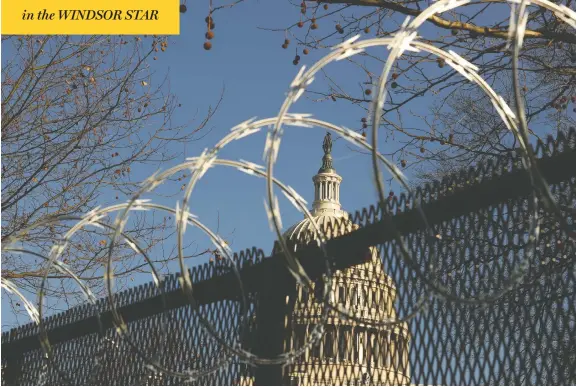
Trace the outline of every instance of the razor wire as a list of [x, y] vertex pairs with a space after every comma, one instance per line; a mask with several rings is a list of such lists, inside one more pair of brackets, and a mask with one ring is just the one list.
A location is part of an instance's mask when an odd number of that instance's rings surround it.
[[[359, 34], [333, 47], [331, 52], [308, 69], [303, 65], [292, 83], [277, 116], [259, 120], [251, 119], [236, 126], [211, 149], [175, 167], [148, 177], [128, 202], [103, 208], [95, 208], [82, 217], [53, 217], [25, 228], [17, 235], [9, 237], [2, 247], [2, 252], [29, 254], [42, 258], [45, 263], [36, 306], [24, 296], [11, 280], [1, 277], [1, 288], [20, 298], [33, 322], [37, 324], [47, 365], [54, 367], [63, 378], [70, 379], [59, 369], [51, 348], [42, 315], [46, 282], [52, 267], [77, 284], [86, 300], [94, 309], [94, 315], [100, 321], [95, 297], [88, 286], [59, 258], [76, 232], [89, 226], [112, 230], [105, 268], [104, 281], [116, 330], [151, 370], [190, 381], [209, 375], [224, 366], [233, 354], [249, 365], [271, 365], [288, 364], [320, 340], [329, 311], [333, 310], [342, 316], [358, 322], [367, 323], [339, 304], [335, 305], [330, 301], [333, 258], [329, 256], [326, 247], [328, 237], [308, 210], [305, 201], [297, 192], [274, 177], [274, 170], [285, 127], [292, 126], [322, 128], [336, 133], [352, 144], [371, 152], [373, 177], [380, 203], [386, 202], [380, 162], [406, 191], [408, 197], [414, 197], [414, 207], [423, 221], [428, 238], [434, 239], [421, 204], [421, 198], [414, 195], [404, 174], [389, 160], [378, 151], [378, 130], [387, 94], [387, 80], [393, 66], [405, 51], [423, 51], [441, 58], [455, 71], [482, 90], [490, 99], [500, 118], [518, 141], [523, 168], [528, 172], [532, 189], [530, 208], [528, 253], [512, 272], [509, 279], [496, 291], [467, 298], [460, 297], [442, 285], [436, 275], [434, 244], [432, 243], [425, 274], [410, 255], [403, 238], [395, 228], [391, 217], [384, 215], [392, 229], [403, 260], [426, 286], [427, 291], [415, 305], [412, 312], [401, 318], [369, 322], [373, 327], [405, 323], [426, 308], [435, 297], [465, 304], [487, 304], [504, 295], [523, 279], [539, 237], [538, 215], [540, 204], [558, 220], [563, 229], [568, 227], [559, 207], [537, 165], [535, 156], [529, 144], [525, 110], [519, 83], [518, 63], [528, 16], [528, 6], [533, 5], [548, 9], [569, 26], [576, 28], [576, 12], [564, 5], [545, 0], [513, 0], [501, 1], [511, 5], [510, 25], [508, 31], [508, 47], [512, 47], [514, 96], [514, 110], [488, 84], [478, 73], [479, 68], [451, 50], [446, 51], [418, 39], [418, 30], [429, 17], [472, 3], [471, 0], [440, 0], [425, 9], [414, 19], [407, 17], [401, 27], [390, 37], [359, 40]], [[265, 208], [271, 229], [277, 236], [287, 268], [298, 283], [311, 293], [311, 279], [290, 249], [283, 233], [281, 214], [274, 188], [279, 188], [297, 210], [303, 213], [312, 226], [315, 239], [325, 260], [325, 269], [322, 316], [305, 342], [301, 347], [273, 358], [263, 358], [242, 348], [240, 339], [229, 342], [219, 335], [206, 316], [202, 315], [196, 306], [188, 267], [184, 261], [182, 240], [188, 225], [194, 226], [206, 234], [229, 265], [238, 283], [241, 294], [240, 334], [248, 328], [248, 303], [238, 268], [235, 264], [230, 247], [221, 237], [199, 221], [190, 211], [191, 196], [196, 183], [215, 165], [234, 168], [247, 174], [266, 179]], [[131, 211], [159, 210], [175, 215], [181, 289], [198, 315], [201, 326], [224, 350], [215, 365], [206, 369], [179, 371], [171, 370], [160, 364], [155, 354], [146, 354], [131, 337], [115, 302], [113, 287], [113, 251], [121, 239], [137, 253], [142, 255], [150, 267], [154, 283], [160, 294], [164, 305], [163, 279], [146, 253], [124, 230]], [[372, 117], [371, 143], [350, 129], [316, 119], [312, 115], [292, 113], [290, 109], [313, 82], [316, 74], [331, 63], [362, 53], [365, 49], [384, 45], [390, 52], [374, 91], [370, 109]], [[78, 221], [52, 248], [48, 258], [29, 249], [13, 247], [26, 232], [42, 225], [59, 223], [66, 220]], [[228, 144], [259, 132], [269, 126], [264, 149], [264, 166], [241, 160], [226, 160], [218, 158], [219, 152]], [[175, 208], [152, 203], [139, 198], [145, 193], [150, 192], [181, 170], [189, 170], [191, 174], [181, 206], [177, 201]], [[113, 224], [106, 224], [100, 220], [114, 211], [118, 214]], [[160, 335], [167, 337], [168, 331], [163, 317]], [[43, 375], [48, 371], [46, 366], [38, 379], [43, 385]], [[97, 356], [93, 363], [100, 363]]]

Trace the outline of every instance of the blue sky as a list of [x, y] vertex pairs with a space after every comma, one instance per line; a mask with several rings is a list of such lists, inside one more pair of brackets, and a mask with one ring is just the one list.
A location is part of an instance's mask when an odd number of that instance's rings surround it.
[[[216, 25], [212, 51], [206, 51], [202, 48], [206, 26], [204, 19], [208, 13], [208, 2], [189, 2], [187, 13], [181, 15], [181, 35], [172, 37], [167, 51], [158, 55], [158, 60], [151, 63], [159, 81], [168, 73], [172, 92], [177, 96], [182, 107], [177, 110], [173, 120], [180, 125], [196, 117], [201, 120], [209, 105], [216, 103], [223, 88], [225, 92], [222, 105], [210, 123], [211, 132], [199, 141], [185, 145], [185, 157], [164, 165], [156, 165], [157, 169], [164, 170], [189, 157], [199, 155], [203, 149], [211, 147], [235, 125], [254, 116], [261, 118], [276, 116], [290, 84], [302, 64], [310, 65], [327, 53], [328, 49], [313, 51], [296, 66], [292, 63], [296, 41], [293, 37], [289, 50], [283, 50], [281, 46], [285, 38], [284, 32], [270, 32], [260, 28], [282, 28], [299, 21], [299, 9], [284, 1], [266, 2], [248, 1], [231, 9], [218, 12], [214, 17]], [[264, 207], [265, 181], [236, 171], [219, 167], [209, 171], [192, 196], [191, 209], [206, 225], [219, 232], [230, 243], [233, 250], [237, 251], [256, 246], [269, 253], [276, 236], [270, 231]], [[313, 194], [312, 178], [321, 164], [323, 130], [287, 127], [274, 176], [296, 189], [311, 205]], [[343, 140], [336, 139], [332, 150], [335, 168], [343, 178], [340, 197], [345, 210], [352, 212], [376, 203], [376, 192], [373, 183], [370, 157], [351, 150]], [[292, 112], [310, 113], [319, 118], [354, 129], [359, 128], [367, 106], [359, 107], [346, 102], [315, 102], [304, 96], [292, 107]], [[242, 159], [261, 164], [265, 133], [260, 133], [230, 145], [219, 156], [230, 159]], [[329, 65], [330, 76], [351, 90], [358, 90], [365, 77], [352, 66], [344, 61]], [[285, 229], [303, 218], [278, 191]], [[195, 230], [187, 229], [186, 241], [195, 241], [199, 250], [210, 247], [207, 238]], [[428, 95], [409, 107], [412, 112], [425, 112], [431, 100]], [[154, 171], [154, 165], [134, 169], [134, 179], [144, 179]], [[325, 90], [327, 82], [320, 74], [312, 86], [311, 90]], [[384, 153], [394, 147], [395, 140], [385, 141], [383, 137], [379, 147]], [[410, 126], [421, 125], [408, 113], [403, 119], [403, 124]], [[114, 202], [114, 194], [101, 195], [102, 206]], [[134, 285], [151, 280], [149, 275], [135, 277]], [[187, 262], [190, 266], [206, 262], [207, 256]], [[161, 203], [174, 207], [179, 196]], [[322, 20], [321, 28], [332, 28], [329, 21]], [[379, 73], [382, 67], [370, 65], [374, 72]], [[4, 315], [3, 325], [9, 322], [11, 318]], [[399, 193], [397, 183], [390, 187]], [[377, 48], [382, 56], [386, 48]], [[174, 150], [184, 150], [179, 143]], [[196, 128], [193, 121], [189, 128]]]
[[[190, 145], [187, 150], [188, 156], [196, 155], [205, 147], [210, 147], [233, 126], [253, 116], [261, 118], [275, 116], [284, 99], [289, 85], [302, 64], [309, 66], [329, 51], [323, 50], [303, 56], [299, 66], [292, 65], [294, 38], [288, 51], [280, 47], [284, 39], [284, 33], [264, 31], [257, 27], [280, 27], [289, 25], [299, 19], [298, 9], [285, 2], [261, 2], [251, 1], [217, 13], [214, 17], [216, 25], [213, 49], [207, 52], [202, 49], [207, 8], [203, 2], [189, 4], [187, 13], [182, 15], [181, 36], [174, 38], [168, 49], [157, 62], [158, 68], [169, 67], [173, 90], [180, 98], [184, 107], [176, 118], [187, 119], [186, 114], [215, 102], [224, 86], [225, 92], [223, 104], [211, 123], [214, 128], [211, 134], [201, 141]], [[269, 230], [263, 206], [264, 182], [234, 171], [216, 171], [208, 174], [195, 198], [192, 211], [208, 222], [219, 209], [221, 230], [224, 235], [235, 228], [233, 247], [237, 249], [254, 245], [271, 247], [273, 236]], [[313, 190], [311, 179], [320, 166], [322, 154], [321, 143], [325, 133], [322, 129], [288, 128], [282, 144], [276, 174], [278, 178], [292, 186], [306, 199], [311, 201]], [[352, 211], [375, 202], [376, 198], [372, 183], [369, 157], [350, 151], [343, 141], [336, 141], [332, 150], [336, 169], [344, 179], [341, 188], [341, 200], [346, 210]], [[302, 97], [293, 108], [294, 112], [311, 113], [320, 118], [355, 129], [359, 128], [363, 110], [348, 103], [314, 102]], [[261, 163], [265, 135], [261, 134], [241, 140], [222, 153], [222, 157]], [[288, 200], [281, 203], [286, 227], [300, 219], [302, 215], [290, 210]], [[342, 77], [342, 83], [349, 82], [345, 68], [338, 62], [335, 74]], [[320, 75], [312, 86], [319, 89], [326, 84]], [[355, 77], [354, 82], [364, 81]]]
[[[185, 157], [167, 164], [132, 168], [134, 180], [144, 179], [157, 169], [164, 170], [189, 157], [199, 155], [204, 148], [210, 148], [234, 126], [254, 116], [261, 118], [276, 116], [284, 99], [288, 87], [302, 64], [309, 66], [328, 53], [328, 49], [313, 51], [302, 59], [298, 67], [292, 63], [296, 41], [292, 36], [289, 50], [280, 48], [285, 38], [284, 32], [269, 32], [260, 28], [282, 28], [299, 21], [299, 9], [286, 2], [270, 2], [248, 1], [231, 9], [220, 11], [214, 15], [216, 26], [212, 49], [208, 52], [203, 49], [206, 26], [204, 19], [208, 13], [208, 2], [189, 2], [187, 13], [181, 15], [181, 34], [170, 38], [170, 44], [165, 53], [158, 53], [158, 60], [150, 61], [158, 82], [168, 73], [171, 90], [183, 106], [176, 111], [173, 121], [177, 124], [189, 122], [196, 116], [197, 121], [190, 124], [191, 131], [203, 117], [209, 105], [215, 104], [224, 88], [224, 98], [219, 110], [210, 122], [211, 132], [196, 143], [174, 145], [174, 150], [185, 150]], [[230, 243], [233, 250], [238, 251], [256, 246], [269, 253], [276, 237], [270, 230], [264, 207], [265, 181], [233, 170], [218, 167], [209, 171], [192, 195], [191, 212]], [[295, 189], [311, 204], [313, 196], [312, 176], [317, 173], [323, 153], [321, 146], [325, 131], [318, 128], [287, 127], [275, 171], [275, 176]], [[345, 210], [352, 212], [376, 203], [376, 192], [373, 182], [370, 157], [351, 150], [345, 141], [336, 139], [332, 151], [336, 170], [343, 178], [341, 189], [341, 201]], [[365, 109], [346, 102], [314, 102], [305, 95], [292, 107], [292, 112], [311, 113], [316, 117], [354, 129], [360, 129], [360, 119], [366, 114]], [[242, 159], [261, 164], [265, 136], [263, 132], [232, 144], [221, 153], [220, 157], [237, 160]], [[357, 91], [366, 79], [349, 64], [340, 62], [329, 65], [330, 75], [339, 83]], [[278, 190], [285, 229], [303, 218], [302, 216]], [[207, 238], [198, 231], [188, 228], [186, 240], [195, 242], [191, 251], [212, 247]], [[2, 297], [3, 327], [14, 321]], [[326, 90], [326, 80], [319, 74], [311, 90]], [[100, 197], [100, 205], [105, 205], [116, 201], [113, 193], [106, 193]], [[175, 208], [175, 200], [181, 200], [181, 195], [170, 199], [163, 199], [161, 203]], [[139, 275], [134, 280], [133, 285], [149, 281], [150, 275]], [[208, 256], [187, 261], [190, 266], [206, 262]], [[425, 109], [428, 97], [424, 97], [412, 109]], [[321, 28], [332, 28], [329, 21], [322, 20]], [[379, 148], [384, 150], [391, 145], [382, 141]], [[372, 70], [379, 74], [381, 67], [376, 66]], [[403, 123], [411, 125], [408, 115]], [[170, 270], [178, 271], [175, 263]], [[19, 316], [18, 323], [26, 321]], [[391, 186], [398, 193], [398, 186]], [[30, 297], [35, 303], [36, 295]]]
[[[289, 50], [281, 49], [285, 34], [264, 31], [257, 28], [289, 25], [299, 18], [297, 9], [285, 2], [261, 2], [251, 1], [215, 15], [216, 29], [213, 49], [207, 52], [202, 48], [206, 26], [204, 19], [208, 11], [205, 1], [188, 4], [188, 12], [181, 15], [181, 34], [171, 38], [170, 45], [166, 52], [158, 54], [158, 61], [150, 61], [159, 82], [168, 72], [171, 90], [178, 98], [183, 107], [175, 111], [174, 122], [181, 124], [199, 118], [190, 124], [191, 131], [203, 117], [209, 105], [216, 103], [223, 88], [224, 98], [221, 107], [210, 123], [211, 132], [201, 140], [186, 145], [185, 155], [189, 157], [199, 155], [204, 148], [211, 147], [235, 125], [251, 117], [265, 118], [276, 115], [283, 101], [289, 85], [300, 67], [292, 64], [294, 42]], [[229, 242], [234, 252], [257, 245], [269, 253], [275, 237], [270, 231], [264, 208], [265, 180], [220, 167], [209, 171], [192, 196], [191, 210], [201, 221], [221, 234]], [[311, 204], [313, 194], [312, 177], [320, 166], [322, 154], [322, 140], [325, 133], [322, 129], [287, 128], [276, 169], [276, 177], [293, 187]], [[336, 140], [333, 149], [335, 167], [344, 179], [341, 190], [341, 197], [344, 208], [350, 211], [369, 205], [376, 200], [371, 184], [369, 158], [348, 150], [342, 141]], [[359, 128], [362, 110], [345, 103], [313, 103], [302, 97], [293, 111], [312, 113], [327, 120], [354, 128]], [[221, 153], [221, 157], [246, 160], [261, 164], [265, 134], [261, 133], [232, 144]], [[288, 227], [303, 218], [279, 192], [284, 225]], [[188, 229], [186, 239], [197, 241], [196, 247], [201, 250], [211, 246], [207, 238], [195, 230]], [[154, 171], [154, 166], [133, 167], [134, 179], [144, 179]], [[3, 327], [16, 323], [3, 298]], [[301, 63], [309, 66], [329, 50], [303, 56]], [[99, 198], [101, 206], [115, 202], [114, 193], [106, 193]], [[134, 277], [134, 285], [151, 280], [147, 274]], [[181, 200], [181, 195], [169, 200], [165, 199], [161, 202], [174, 208], [176, 199]], [[161, 171], [185, 159], [184, 157], [169, 164], [155, 166]], [[206, 262], [207, 257], [187, 261], [190, 266]], [[27, 323], [27, 315], [18, 317], [18, 323]], [[266, 21], [262, 15], [275, 15]], [[36, 295], [29, 295], [31, 301], [36, 302]], [[174, 150], [184, 150], [179, 143]], [[176, 264], [170, 268], [177, 271]]]
[[[299, 18], [298, 9], [285, 1], [262, 1], [250, 0], [232, 9], [217, 13], [214, 18], [216, 25], [212, 51], [203, 50], [205, 27], [204, 19], [208, 11], [208, 2], [188, 2], [188, 12], [181, 15], [181, 35], [172, 38], [166, 52], [158, 55], [159, 61], [151, 62], [160, 80], [168, 72], [172, 91], [179, 98], [182, 108], [176, 110], [175, 122], [183, 123], [192, 119], [196, 113], [200, 120], [208, 107], [217, 101], [223, 88], [225, 92], [221, 107], [210, 123], [211, 132], [201, 140], [186, 145], [185, 157], [165, 165], [156, 165], [157, 169], [165, 170], [188, 157], [199, 155], [203, 149], [211, 147], [235, 125], [254, 116], [261, 118], [276, 116], [289, 85], [302, 64], [310, 65], [327, 53], [327, 49], [313, 52], [308, 56], [303, 55], [299, 67], [292, 64], [295, 42], [294, 38], [288, 51], [280, 47], [285, 37], [283, 32], [268, 32], [257, 27], [279, 28], [296, 22]], [[209, 171], [192, 196], [191, 211], [229, 242], [236, 252], [256, 245], [269, 254], [275, 236], [269, 229], [263, 203], [265, 196], [265, 181], [235, 171], [218, 167]], [[294, 188], [311, 204], [313, 194], [312, 178], [321, 164], [323, 130], [287, 127], [275, 172], [276, 177]], [[336, 170], [343, 178], [340, 197], [345, 210], [352, 212], [377, 202], [369, 157], [350, 150], [342, 140], [336, 140], [332, 151]], [[366, 113], [361, 108], [345, 102], [314, 102], [304, 96], [293, 108], [293, 112], [310, 113], [325, 120], [354, 129], [360, 128], [360, 118]], [[261, 133], [231, 144], [220, 156], [231, 159], [242, 159], [261, 164], [265, 135]], [[364, 80], [345, 63], [330, 64], [331, 77], [352, 88]], [[278, 191], [285, 229], [302, 217]], [[196, 241], [199, 250], [210, 247], [206, 237], [189, 227], [186, 236], [187, 240]], [[410, 107], [412, 112], [424, 113], [433, 100], [427, 94]], [[17, 322], [7, 307], [2, 296], [2, 329]], [[134, 168], [135, 179], [144, 179], [154, 171], [154, 166]], [[407, 113], [403, 120], [403, 125], [421, 127], [423, 123]], [[385, 142], [383, 138], [378, 147], [385, 152], [396, 146], [396, 141]], [[327, 82], [319, 76], [311, 89], [324, 89]], [[102, 196], [101, 205], [116, 201], [110, 193]], [[150, 275], [142, 275], [135, 278], [134, 285], [149, 281]], [[163, 199], [162, 203], [173, 207], [180, 196], [170, 199]], [[190, 266], [206, 262], [207, 257], [187, 261]], [[396, 183], [391, 188], [397, 192], [401, 191]], [[17, 323], [24, 323], [28, 320], [20, 318]], [[424, 28], [422, 35], [429, 29]]]
[[[212, 132], [202, 140], [187, 146], [187, 157], [198, 155], [206, 147], [211, 147], [235, 125], [254, 116], [261, 118], [275, 116], [284, 99], [290, 83], [303, 63], [309, 66], [329, 51], [313, 52], [302, 59], [299, 66], [292, 65], [294, 39], [289, 50], [281, 49], [285, 34], [261, 30], [257, 27], [276, 27], [288, 25], [298, 19], [298, 10], [286, 2], [247, 2], [232, 9], [219, 12], [214, 16], [216, 26], [213, 50], [203, 51], [206, 9], [202, 3], [189, 4], [187, 13], [182, 15], [181, 36], [173, 38], [167, 51], [154, 63], [159, 72], [169, 70], [172, 90], [179, 98], [183, 106], [176, 115], [176, 120], [186, 121], [199, 108], [199, 117], [209, 104], [214, 103], [225, 87], [224, 99], [220, 109], [211, 122]], [[220, 214], [220, 233], [231, 242], [234, 250], [257, 246], [270, 250], [274, 237], [269, 229], [263, 204], [264, 194], [264, 181], [235, 171], [216, 168], [208, 173], [193, 195], [191, 210], [208, 224], [213, 226], [218, 210]], [[323, 129], [287, 128], [275, 172], [277, 177], [294, 188], [310, 203], [313, 193], [312, 178], [321, 164]], [[370, 158], [349, 150], [343, 140], [336, 140], [333, 149], [335, 167], [344, 180], [341, 187], [341, 197], [345, 210], [352, 211], [374, 203], [376, 198], [371, 181]], [[314, 102], [302, 97], [293, 108], [294, 112], [311, 113], [323, 119], [355, 129], [359, 128], [363, 110], [348, 103]], [[220, 156], [231, 159], [243, 159], [261, 164], [265, 135], [261, 133], [232, 144]], [[301, 215], [292, 209], [288, 200], [281, 201], [284, 226], [287, 227], [301, 219]], [[326, 85], [320, 76], [312, 87]], [[339, 75], [346, 77], [346, 71], [338, 71]], [[274, 15], [266, 19], [262, 15]]]

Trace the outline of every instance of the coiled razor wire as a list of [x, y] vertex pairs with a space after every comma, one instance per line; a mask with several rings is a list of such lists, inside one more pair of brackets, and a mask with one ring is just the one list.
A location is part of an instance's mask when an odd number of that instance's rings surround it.
[[[529, 250], [500, 290], [470, 298], [459, 297], [434, 280], [439, 270], [434, 264], [434, 243], [430, 244], [431, 254], [426, 273], [412, 259], [401, 235], [395, 228], [389, 213], [383, 215], [392, 227], [403, 259], [430, 291], [417, 301], [414, 310], [402, 318], [369, 323], [380, 326], [407, 322], [425, 308], [435, 298], [446, 299], [456, 303], [477, 304], [490, 303], [512, 289], [525, 275], [539, 236], [538, 207], [540, 198], [546, 210], [555, 214], [563, 228], [568, 229], [568, 225], [545, 180], [538, 169], [535, 156], [528, 142], [528, 132], [522, 96], [520, 92], [518, 62], [528, 16], [527, 6], [534, 5], [548, 9], [558, 18], [576, 29], [576, 12], [563, 5], [544, 0], [507, 0], [511, 5], [510, 26], [508, 32], [508, 47], [513, 47], [513, 74], [515, 105], [515, 113], [500, 95], [495, 92], [478, 73], [478, 68], [451, 50], [447, 52], [432, 45], [418, 40], [417, 29], [430, 17], [471, 3], [471, 0], [439, 0], [424, 10], [413, 21], [409, 16], [398, 31], [390, 37], [358, 41], [358, 35], [334, 47], [332, 52], [317, 62], [307, 72], [304, 65], [291, 84], [287, 96], [276, 117], [256, 121], [252, 119], [239, 124], [210, 150], [162, 173], [155, 173], [143, 183], [140, 190], [126, 203], [94, 209], [82, 217], [55, 217], [31, 225], [17, 235], [8, 239], [2, 247], [3, 252], [30, 254], [40, 257], [46, 262], [38, 295], [38, 307], [34, 306], [9, 279], [1, 278], [1, 287], [20, 298], [30, 317], [38, 326], [41, 343], [47, 362], [39, 378], [39, 384], [43, 384], [48, 364], [56, 368], [60, 376], [70, 380], [58, 367], [54, 360], [42, 314], [44, 291], [49, 272], [53, 267], [77, 283], [87, 301], [93, 308], [101, 329], [99, 313], [94, 295], [86, 284], [63, 262], [58, 260], [73, 235], [84, 227], [93, 226], [112, 230], [104, 278], [113, 319], [117, 331], [152, 370], [188, 380], [192, 380], [211, 374], [227, 364], [233, 354], [246, 363], [256, 365], [289, 363], [319, 341], [330, 309], [352, 320], [368, 323], [351, 313], [341, 305], [333, 305], [328, 297], [331, 292], [331, 258], [326, 250], [327, 236], [307, 209], [305, 200], [292, 188], [274, 178], [273, 173], [284, 129], [283, 124], [305, 127], [321, 127], [339, 134], [346, 140], [371, 152], [374, 178], [380, 203], [385, 203], [384, 185], [380, 168], [380, 162], [406, 190], [408, 197], [414, 197], [414, 206], [423, 220], [429, 238], [434, 239], [420, 203], [421, 198], [414, 196], [407, 179], [398, 168], [378, 151], [378, 129], [386, 96], [386, 83], [393, 65], [405, 51], [424, 51], [439, 57], [466, 79], [480, 87], [488, 96], [503, 122], [519, 142], [522, 165], [528, 172], [533, 190], [529, 204], [532, 214], [529, 220]], [[238, 338], [231, 343], [220, 337], [208, 319], [199, 313], [193, 294], [193, 287], [183, 255], [182, 239], [187, 225], [193, 225], [207, 234], [221, 255], [229, 262], [240, 288], [242, 304], [240, 335], [247, 329], [248, 304], [238, 268], [234, 262], [230, 248], [223, 239], [200, 222], [188, 209], [193, 188], [209, 168], [217, 165], [235, 168], [245, 173], [266, 178], [266, 194], [265, 207], [272, 231], [277, 235], [287, 267], [296, 280], [310, 293], [311, 280], [290, 249], [282, 232], [282, 223], [278, 201], [273, 188], [278, 187], [297, 209], [302, 212], [312, 225], [315, 238], [326, 261], [326, 268], [322, 315], [307, 341], [299, 348], [270, 359], [262, 358], [243, 349]], [[204, 370], [188, 370], [181, 372], [166, 369], [154, 355], [146, 354], [131, 337], [114, 301], [112, 255], [115, 244], [122, 238], [137, 253], [142, 254], [150, 267], [155, 285], [159, 291], [164, 305], [163, 280], [144, 250], [123, 231], [132, 210], [161, 210], [174, 214], [177, 228], [178, 259], [181, 272], [181, 288], [198, 314], [202, 326], [224, 349], [216, 364]], [[314, 75], [328, 64], [357, 54], [372, 46], [386, 46], [390, 52], [377, 85], [371, 105], [372, 122], [371, 145], [361, 136], [352, 130], [313, 118], [308, 114], [288, 113], [291, 107], [314, 80]], [[264, 151], [265, 167], [249, 162], [217, 159], [218, 152], [227, 144], [258, 132], [267, 125], [271, 127], [267, 135]], [[26, 232], [41, 225], [56, 223], [65, 220], [78, 221], [53, 247], [47, 257], [25, 248], [12, 247]], [[192, 174], [181, 206], [177, 203], [175, 209], [141, 200], [141, 195], [154, 189], [172, 175], [184, 169], [191, 170]], [[119, 212], [113, 225], [103, 223], [100, 219], [111, 212]], [[162, 319], [162, 337], [167, 335], [166, 322]]]

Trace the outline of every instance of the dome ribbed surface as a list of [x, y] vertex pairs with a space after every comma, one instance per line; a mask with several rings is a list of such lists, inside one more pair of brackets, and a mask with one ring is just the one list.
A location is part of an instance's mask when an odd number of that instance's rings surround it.
[[[358, 228], [358, 226], [354, 224], [346, 217], [339, 217], [331, 215], [318, 215], [313, 217], [320, 229], [324, 231], [328, 239], [334, 238], [350, 232]], [[306, 243], [312, 240], [314, 233], [314, 227], [312, 223], [309, 219], [304, 219], [293, 226], [284, 233], [284, 237], [288, 240], [295, 242], [302, 242]]]

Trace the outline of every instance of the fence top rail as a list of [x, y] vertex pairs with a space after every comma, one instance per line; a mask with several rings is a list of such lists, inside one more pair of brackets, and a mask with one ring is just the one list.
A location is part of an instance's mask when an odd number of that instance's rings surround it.
[[[510, 199], [529, 195], [532, 191], [528, 172], [522, 168], [520, 155], [512, 152], [503, 157], [459, 172], [414, 190], [415, 197], [420, 199], [428, 224], [432, 225]], [[415, 232], [424, 228], [424, 222], [417, 210], [410, 205], [415, 199], [402, 194], [397, 198], [391, 198], [389, 202], [358, 211], [349, 217], [354, 223], [365, 225], [356, 230], [328, 241], [327, 245], [328, 253], [334, 258], [335, 270], [348, 268], [366, 260], [367, 247], [378, 245], [394, 239], [395, 231], [405, 234]], [[179, 273], [164, 278], [165, 303], [152, 282], [125, 290], [115, 295], [118, 309], [126, 323], [160, 313], [164, 310], [178, 308], [186, 305], [190, 302], [180, 289]], [[254, 248], [234, 254], [235, 263], [238, 265], [245, 292], [256, 292], [290, 278], [278, 243], [276, 242], [271, 256], [265, 258], [262, 250]], [[534, 149], [535, 154], [539, 157], [538, 168], [550, 185], [576, 177], [576, 130], [571, 128], [567, 133], [560, 132], [556, 139], [549, 136], [546, 143], [539, 141]], [[239, 293], [238, 282], [233, 273], [217, 262], [200, 265], [191, 269], [195, 300], [199, 306], [226, 299], [237, 299]], [[92, 305], [81, 305], [45, 319], [49, 340], [53, 344], [101, 331]], [[4, 354], [15, 355], [40, 348], [37, 325], [30, 323], [2, 333], [2, 350]], [[325, 271], [325, 260], [307, 259], [319, 255], [319, 248], [314, 244], [298, 247], [296, 255], [311, 278], [319, 278]], [[102, 298], [97, 303], [103, 330], [113, 328], [113, 322], [107, 298]]]

